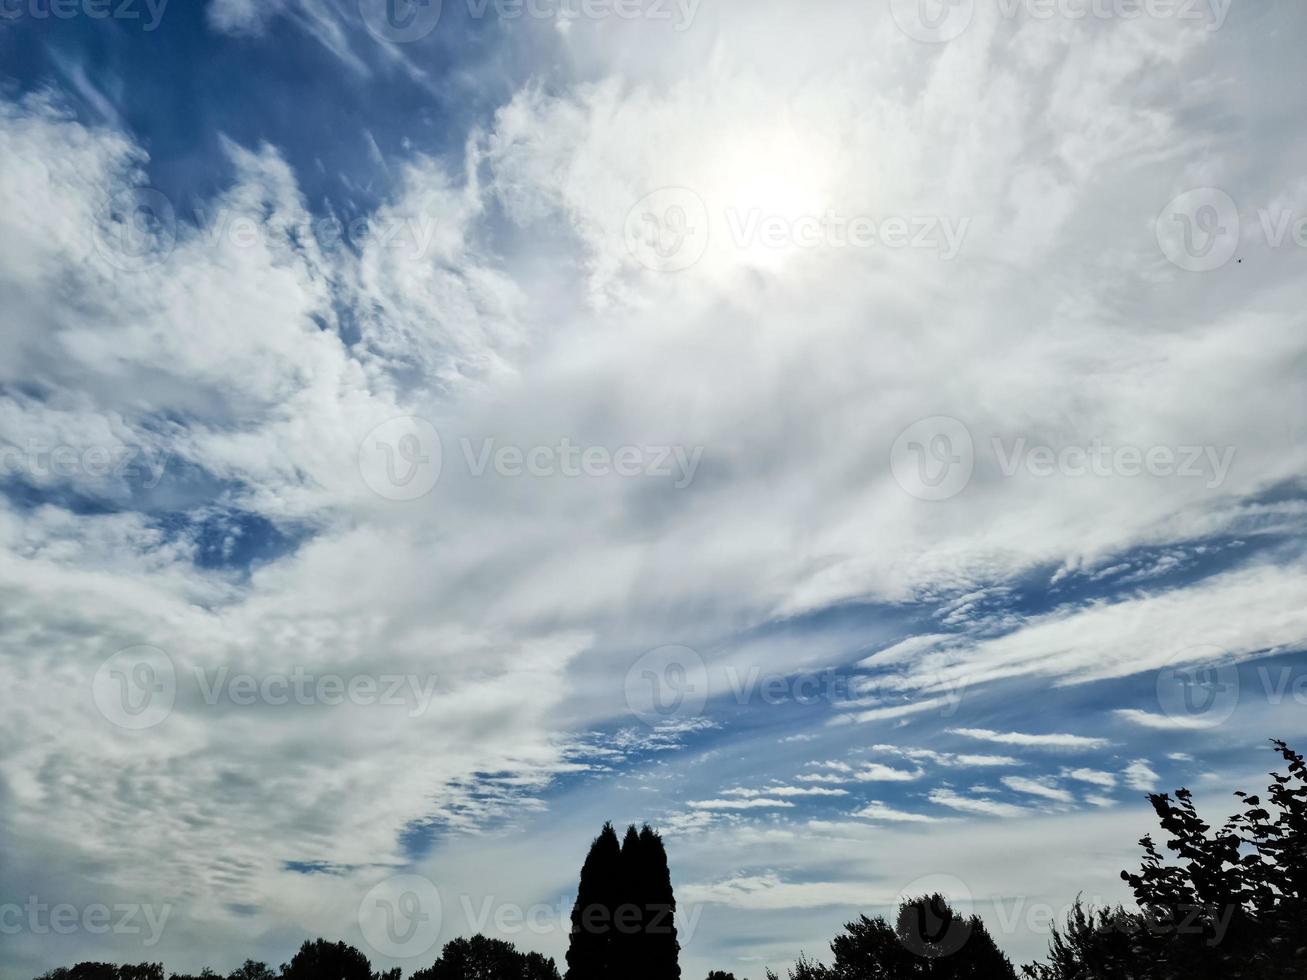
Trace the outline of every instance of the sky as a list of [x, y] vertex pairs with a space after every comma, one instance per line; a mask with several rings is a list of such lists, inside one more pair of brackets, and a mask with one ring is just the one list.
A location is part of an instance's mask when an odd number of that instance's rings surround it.
[[1146, 793], [1190, 787], [1211, 821], [1233, 812], [1232, 791], [1264, 789], [1275, 737], [1307, 744], [1307, 329], [1305, 9], [1240, 0], [832, 0], [817, 6], [762, 0], [0, 0], [0, 928], [6, 976], [97, 958], [228, 972], [248, 957], [280, 965], [309, 936], [348, 940], [380, 967], [429, 967], [443, 941], [480, 931], [562, 959], [580, 862], [601, 824], [647, 821], [664, 833], [676, 891], [684, 977], [725, 969], [753, 979], [826, 948], [845, 922], [929, 889], [980, 915], [1015, 962], [1035, 960], [1073, 898], [1118, 903], [1152, 821]]

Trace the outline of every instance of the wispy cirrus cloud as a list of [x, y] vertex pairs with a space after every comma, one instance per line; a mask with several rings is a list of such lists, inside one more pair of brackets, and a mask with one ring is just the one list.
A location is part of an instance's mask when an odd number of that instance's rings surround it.
[[1002, 783], [1009, 789], [1016, 792], [1062, 803], [1072, 803], [1075, 799], [1074, 795], [1068, 791], [1057, 786], [1054, 781], [1012, 776], [1002, 778]]
[[1106, 748], [1111, 745], [1110, 740], [1100, 738], [1058, 733], [1050, 734], [1033, 734], [1017, 732], [1003, 732], [979, 728], [955, 728], [949, 730], [950, 734], [999, 744], [1044, 749], [1093, 750]]
[[952, 790], [942, 788], [931, 791], [928, 798], [938, 805], [965, 813], [983, 816], [1004, 817], [1014, 818], [1027, 814], [1025, 808], [1016, 805], [993, 800], [982, 796], [964, 796]]

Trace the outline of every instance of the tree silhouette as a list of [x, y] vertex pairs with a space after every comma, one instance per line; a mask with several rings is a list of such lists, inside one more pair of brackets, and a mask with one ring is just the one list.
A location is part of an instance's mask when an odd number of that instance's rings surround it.
[[631, 976], [648, 980], [680, 980], [679, 945], [675, 924], [675, 901], [666, 852], [661, 837], [646, 824], [639, 833], [636, 865], [631, 878], [634, 902], [642, 909], [641, 929], [634, 946], [640, 955]]
[[619, 896], [618, 891], [621, 857], [621, 849], [611, 823], [607, 823], [593, 842], [581, 870], [577, 896], [571, 916], [570, 944], [567, 954], [567, 980], [608, 980], [619, 975], [614, 939], [613, 920]]
[[469, 939], [458, 938], [446, 944], [436, 962], [429, 968], [415, 972], [409, 980], [559, 980], [559, 974], [552, 959], [535, 952], [521, 954], [512, 943], [477, 934]]
[[[1216, 829], [1202, 820], [1187, 789], [1148, 796], [1166, 838], [1163, 850], [1148, 835], [1140, 840], [1144, 856], [1138, 872], [1121, 872], [1135, 897], [1135, 908], [1089, 909], [1078, 898], [1063, 925], [1053, 930], [1046, 962], [1023, 967], [1027, 980], [1305, 980], [1307, 970], [1307, 762], [1282, 741], [1272, 743], [1287, 765], [1287, 773], [1273, 773], [1265, 798], [1237, 793], [1242, 809]], [[629, 827], [621, 844], [610, 822], [593, 841], [581, 870], [567, 956], [567, 980], [680, 980], [679, 947], [674, 921], [675, 902], [666, 852], [661, 837], [648, 826]], [[957, 913], [936, 893], [902, 902], [892, 919], [860, 917], [830, 943], [834, 961], [829, 967], [800, 954], [789, 980], [1015, 980], [1015, 971], [978, 916]], [[511, 943], [478, 935], [446, 944], [435, 963], [409, 980], [560, 980], [554, 961], [536, 953], [520, 953]], [[365, 954], [345, 943], [320, 939], [306, 942], [276, 976], [265, 964], [248, 960], [226, 980], [400, 980], [401, 970], [374, 973]], [[165, 980], [163, 964], [118, 965], [86, 962], [46, 972], [39, 980]], [[170, 980], [220, 980], [212, 970], [193, 977], [174, 974]], [[712, 971], [707, 980], [735, 980], [731, 973]]]
[[661, 837], [647, 825], [639, 830], [631, 824], [620, 846], [610, 822], [592, 844], [582, 869], [576, 904], [573, 909], [567, 980], [679, 980], [679, 946], [674, 922], [675, 902], [666, 853]]
[[117, 965], [98, 962], [83, 962], [68, 968], [58, 968], [43, 975], [39, 980], [164, 980], [164, 968], [162, 964]]
[[1287, 776], [1272, 772], [1267, 798], [1275, 810], [1274, 818], [1259, 797], [1236, 792], [1245, 808], [1215, 831], [1199, 817], [1188, 789], [1148, 796], [1163, 829], [1170, 837], [1165, 846], [1180, 862], [1170, 865], [1149, 835], [1140, 840], [1145, 856], [1138, 873], [1121, 872], [1134, 893], [1138, 911], [1084, 909], [1078, 902], [1061, 930], [1054, 930], [1048, 964], [1032, 964], [1024, 969], [1033, 980], [1097, 980], [1108, 975], [1126, 980], [1287, 980], [1307, 976], [1307, 940], [1303, 935], [1307, 882], [1307, 770], [1302, 756], [1278, 740], [1273, 745], [1289, 766]]
[[329, 977], [333, 980], [399, 980], [401, 971], [397, 968], [384, 974], [374, 973], [366, 956], [359, 950], [343, 942], [332, 943], [320, 938], [314, 941], [306, 941], [288, 964], [282, 965], [281, 980], [319, 980]]
[[646, 858], [639, 831], [631, 824], [623, 837], [618, 876], [620, 902], [614, 913], [613, 967], [615, 975], [637, 980], [644, 977], [648, 971], [650, 950], [645, 932], [647, 916], [642, 899], [646, 892], [649, 877]]
[[978, 916], [966, 917], [955, 912], [942, 895], [934, 894], [902, 902], [892, 925], [883, 918], [862, 917], [846, 925], [846, 932], [830, 943], [835, 962], [829, 968], [802, 958], [789, 973], [791, 980], [908, 980], [925, 977], [947, 980], [1015, 980], [1016, 973], [1010, 961], [999, 949]]

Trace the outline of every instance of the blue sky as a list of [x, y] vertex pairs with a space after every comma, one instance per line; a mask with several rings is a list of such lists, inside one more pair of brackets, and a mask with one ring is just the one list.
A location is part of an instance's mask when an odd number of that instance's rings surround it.
[[[835, 3], [817, 12], [778, 2], [402, 3], [389, 29], [372, 0], [220, 0], [103, 6], [0, 3], [0, 443], [0, 682], [0, 819], [9, 842], [0, 874], [6, 964], [22, 975], [80, 959], [165, 960], [172, 970], [233, 969], [246, 955], [278, 964], [309, 934], [350, 940], [380, 965], [429, 966], [438, 943], [479, 929], [561, 958], [579, 861], [602, 822], [650, 820], [665, 832], [679, 899], [685, 976], [723, 969], [755, 979], [825, 945], [847, 919], [936, 887], [981, 914], [1016, 961], [1041, 955], [1048, 925], [1077, 894], [1115, 903], [1150, 821], [1145, 793], [1188, 785], [1218, 819], [1236, 788], [1262, 788], [1271, 739], [1307, 737], [1303, 269], [1307, 254], [1302, 12], [1211, 0], [1127, 17], [1118, 3]], [[430, 925], [399, 947], [375, 924], [381, 898], [422, 895]], [[85, 927], [95, 905], [144, 907], [164, 920], [157, 934]], [[84, 925], [56, 934], [29, 902], [73, 906]]]

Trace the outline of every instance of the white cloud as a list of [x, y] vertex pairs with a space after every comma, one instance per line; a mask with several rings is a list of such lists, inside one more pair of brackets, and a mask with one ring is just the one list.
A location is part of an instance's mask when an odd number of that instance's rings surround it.
[[1113, 713], [1124, 721], [1147, 728], [1157, 730], [1184, 731], [1203, 730], [1213, 727], [1209, 718], [1174, 715], [1165, 715], [1137, 709], [1116, 709]]
[[1157, 788], [1160, 777], [1151, 767], [1147, 759], [1138, 759], [1131, 762], [1122, 772], [1122, 776], [1128, 787], [1134, 790], [1146, 792], [1154, 792]]
[[1117, 785], [1117, 779], [1114, 773], [1086, 768], [1069, 768], [1062, 770], [1061, 775], [1066, 778], [1110, 789]]
[[723, 790], [723, 795], [747, 798], [768, 797], [819, 797], [842, 796], [847, 795], [847, 791], [842, 789], [832, 789], [816, 787], [769, 786], [761, 789], [739, 788]]
[[931, 791], [928, 798], [936, 804], [967, 813], [986, 816], [1017, 817], [1029, 813], [1024, 808], [982, 797], [965, 797], [951, 790], [942, 788]]
[[941, 819], [922, 814], [900, 810], [877, 801], [871, 801], [866, 805], [852, 814], [866, 819], [896, 823], [939, 823]]
[[819, 908], [840, 905], [884, 905], [893, 899], [874, 886], [857, 882], [786, 882], [774, 873], [736, 877], [712, 883], [683, 885], [678, 891], [678, 902], [683, 903], [703, 903], [727, 905], [733, 908], [755, 910]]
[[1074, 802], [1073, 794], [1047, 781], [1011, 776], [1002, 778], [1003, 784], [1013, 791], [1042, 798], [1064, 803]]
[[1108, 747], [1111, 743], [1106, 739], [1065, 734], [1031, 734], [1015, 732], [999, 732], [987, 729], [973, 728], [956, 728], [948, 730], [953, 734], [984, 741], [1017, 746], [1047, 749], [1089, 750]]
[[695, 810], [739, 810], [793, 808], [795, 804], [787, 800], [768, 798], [736, 799], [715, 799], [696, 801], [691, 801], [686, 805]]

